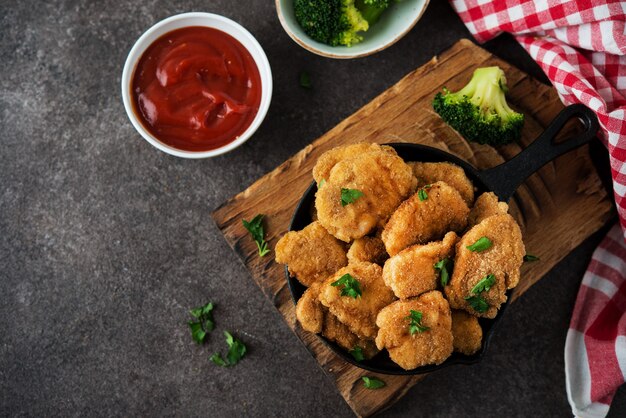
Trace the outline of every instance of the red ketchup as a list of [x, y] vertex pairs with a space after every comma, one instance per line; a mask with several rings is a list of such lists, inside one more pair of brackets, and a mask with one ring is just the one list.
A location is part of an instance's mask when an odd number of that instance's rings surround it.
[[162, 36], [149, 46], [140, 59], [134, 72], [131, 86], [134, 110], [144, 126], [155, 138], [174, 148], [189, 151], [207, 151], [221, 147], [235, 140], [250, 126], [258, 111], [261, 99], [261, 81], [259, 71], [253, 58], [241, 43], [231, 36], [219, 30], [205, 27], [189, 27], [172, 31]]

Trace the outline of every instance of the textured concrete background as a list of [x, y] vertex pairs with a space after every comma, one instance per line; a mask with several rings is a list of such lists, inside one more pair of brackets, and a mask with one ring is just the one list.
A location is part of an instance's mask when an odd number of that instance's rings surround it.
[[[272, 1], [249, 0], [193, 1], [4, 1], [0, 5], [0, 416], [351, 416], [349, 409], [310, 356], [259, 291], [208, 217], [211, 210], [270, 170], [418, 66], [468, 33], [445, 1], [433, 1], [419, 25], [395, 46], [370, 58], [340, 62], [315, 56], [298, 47], [281, 29]], [[267, 120], [250, 142], [226, 156], [200, 162], [173, 158], [154, 149], [133, 130], [123, 110], [119, 84], [125, 56], [139, 35], [158, 20], [185, 11], [208, 11], [223, 14], [245, 25], [264, 46], [274, 71], [275, 92]], [[428, 378], [382, 416], [523, 416], [549, 417], [570, 415], [564, 388], [563, 348], [566, 329], [582, 273], [601, 234], [594, 235], [508, 310], [485, 361], [475, 366], [449, 368]], [[216, 305], [217, 330], [202, 349], [192, 342], [186, 325], [188, 309], [211, 299]], [[222, 370], [208, 361], [209, 354], [223, 347], [222, 329], [232, 330], [248, 344], [249, 354], [237, 367]], [[538, 77], [541, 71], [509, 37], [490, 42], [488, 48]], [[626, 416], [626, 393], [622, 389], [616, 397], [610, 416]], [[309, 70], [314, 87], [310, 92], [299, 87], [298, 72]]]

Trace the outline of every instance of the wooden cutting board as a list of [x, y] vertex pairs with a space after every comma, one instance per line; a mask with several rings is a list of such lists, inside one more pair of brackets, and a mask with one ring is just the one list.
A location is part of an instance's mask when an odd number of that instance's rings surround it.
[[[268, 174], [218, 208], [212, 215], [217, 225], [250, 272], [253, 279], [278, 310], [291, 328], [315, 358], [357, 416], [368, 416], [390, 406], [425, 376], [379, 376], [388, 384], [385, 388], [373, 391], [364, 388], [360, 380], [363, 375], [374, 375], [345, 362], [326, 347], [317, 336], [301, 330], [295, 319], [295, 308], [286, 283], [283, 267], [274, 262], [272, 254], [259, 259], [255, 244], [242, 226], [242, 219], [250, 219], [258, 213], [266, 214], [265, 225], [271, 249], [277, 241], [288, 229], [291, 216], [301, 196], [312, 181], [311, 171], [319, 156], [327, 150], [336, 146], [361, 141], [384, 143], [395, 142], [411, 142], [427, 144], [455, 154], [481, 169], [492, 167], [510, 158], [521, 150], [516, 144], [497, 148], [468, 143], [444, 123], [432, 109], [430, 100], [445, 86], [454, 91], [466, 84], [477, 67], [498, 65], [506, 72], [509, 88], [509, 103], [527, 116], [521, 145], [531, 143], [563, 107], [554, 89], [539, 82], [467, 40], [461, 40], [448, 50], [408, 75], [386, 91]], [[522, 269], [522, 279], [513, 296], [514, 300], [536, 282], [582, 241], [605, 224], [612, 215], [612, 204], [590, 160], [588, 149], [584, 147], [561, 157], [532, 176], [520, 188], [511, 203], [511, 211], [521, 225], [528, 253], [540, 256], [539, 262], [525, 264]], [[565, 135], [579, 128], [575, 122], [564, 129]]]

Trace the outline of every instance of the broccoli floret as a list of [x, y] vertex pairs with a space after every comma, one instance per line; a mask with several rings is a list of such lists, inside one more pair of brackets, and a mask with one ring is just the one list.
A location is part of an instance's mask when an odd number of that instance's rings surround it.
[[359, 42], [363, 39], [357, 32], [366, 31], [369, 27], [368, 23], [354, 5], [354, 0], [294, 0], [294, 8], [295, 18], [306, 34], [316, 41], [334, 46], [341, 45], [350, 46]]
[[469, 83], [462, 89], [455, 94], [444, 88], [443, 94], [438, 92], [433, 101], [433, 108], [441, 116], [443, 120], [459, 132], [467, 140], [483, 144], [498, 145], [520, 140], [524, 119], [524, 115], [515, 111], [508, 106], [505, 96], [507, 90], [505, 74], [498, 66], [481, 68], [475, 70]]
[[384, 11], [388, 8], [390, 4], [390, 0], [356, 0], [355, 4], [357, 8], [361, 13], [364, 19], [371, 25], [377, 22], [380, 17]]

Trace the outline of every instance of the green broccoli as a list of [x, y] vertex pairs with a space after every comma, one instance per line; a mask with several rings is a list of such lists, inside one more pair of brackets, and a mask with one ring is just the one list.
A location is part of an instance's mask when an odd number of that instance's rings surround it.
[[354, 5], [354, 0], [294, 0], [294, 8], [295, 18], [306, 34], [315, 40], [333, 46], [343, 45], [350, 46], [359, 42], [363, 39], [357, 32], [366, 31], [369, 27], [368, 23]]
[[390, 4], [390, 0], [356, 0], [355, 4], [357, 8], [361, 13], [364, 19], [371, 25], [377, 22], [380, 17], [384, 11], [388, 8]]
[[433, 108], [441, 116], [443, 120], [459, 132], [467, 140], [483, 144], [498, 145], [520, 140], [525, 115], [516, 112], [508, 106], [505, 96], [507, 90], [505, 74], [498, 66], [479, 68], [474, 71], [472, 78], [466, 86], [455, 94], [444, 88], [443, 94], [438, 92], [433, 101]]

